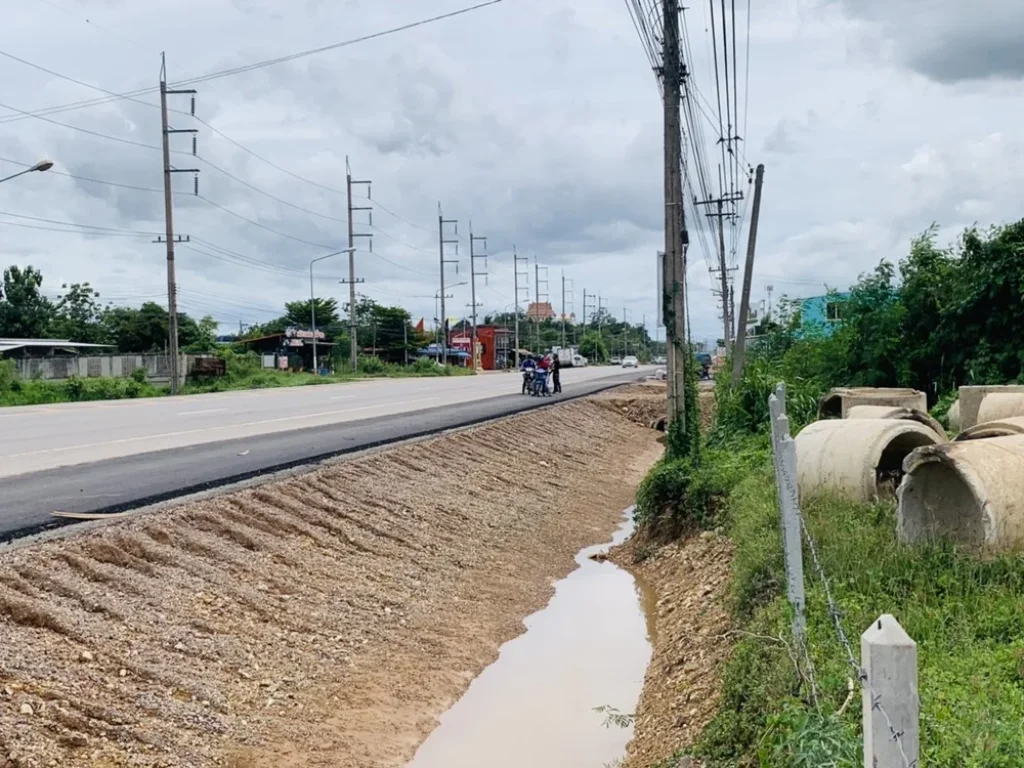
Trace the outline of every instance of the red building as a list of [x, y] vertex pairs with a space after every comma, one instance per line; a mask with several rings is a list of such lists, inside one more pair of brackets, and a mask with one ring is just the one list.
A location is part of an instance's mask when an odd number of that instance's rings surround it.
[[[503, 327], [490, 325], [478, 325], [477, 330], [477, 342], [479, 347], [480, 365], [483, 370], [494, 370], [506, 368], [514, 363], [514, 356], [512, 348], [512, 332], [508, 329]], [[472, 326], [466, 323], [465, 327], [459, 327], [451, 333], [449, 344], [452, 348], [459, 349], [471, 353]]]

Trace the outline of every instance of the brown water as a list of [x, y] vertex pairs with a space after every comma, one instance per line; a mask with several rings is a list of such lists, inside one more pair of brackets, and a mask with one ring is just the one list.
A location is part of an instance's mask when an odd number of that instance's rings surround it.
[[628, 519], [616, 532], [611, 543], [582, 550], [576, 557], [579, 568], [555, 585], [555, 593], [547, 607], [525, 619], [526, 633], [502, 646], [498, 659], [476, 678], [459, 701], [440, 718], [440, 723], [406, 768], [600, 768], [622, 758], [633, 727], [605, 726], [605, 715], [594, 710], [605, 705], [627, 714], [634, 712], [652, 650], [648, 638], [652, 630], [643, 611], [650, 602], [651, 591], [638, 584], [631, 575], [610, 562], [595, 562], [589, 557], [625, 540], [633, 528]]

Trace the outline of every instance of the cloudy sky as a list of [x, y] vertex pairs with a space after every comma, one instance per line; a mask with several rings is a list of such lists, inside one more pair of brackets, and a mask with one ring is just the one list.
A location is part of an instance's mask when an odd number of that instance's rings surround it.
[[[174, 178], [176, 231], [193, 239], [177, 252], [181, 309], [235, 326], [279, 315], [282, 302], [307, 295], [309, 259], [346, 246], [345, 157], [349, 156], [355, 178], [372, 180], [373, 217], [357, 213], [357, 231], [374, 234], [372, 254], [362, 238], [356, 264], [363, 294], [432, 319], [438, 286], [437, 205], [458, 222], [460, 274], [448, 273], [449, 285], [468, 279], [468, 226], [489, 239], [489, 278], [476, 297], [486, 310], [502, 310], [513, 303], [511, 246], [530, 259], [529, 292], [534, 292], [533, 258], [547, 268], [547, 289], [558, 308], [562, 273], [573, 282], [577, 315], [585, 292], [603, 296], [611, 313], [654, 326], [655, 252], [663, 243], [661, 116], [658, 89], [622, 0], [507, 0], [473, 13], [340, 49], [198, 84], [196, 113], [206, 124], [172, 113], [173, 128], [199, 128], [197, 159], [187, 134], [172, 137], [177, 168], [201, 168], [198, 199], [189, 173]], [[974, 221], [985, 225], [1020, 217], [1018, 186], [1024, 167], [1019, 127], [1024, 7], [1016, 0], [752, 0], [748, 94], [742, 56], [739, 77], [744, 160], [767, 166], [753, 297], [816, 295], [827, 285], [842, 288], [881, 258], [899, 259], [913, 236], [937, 221], [946, 239]], [[30, 174], [0, 185], [0, 264], [33, 264], [42, 269], [49, 294], [65, 282], [90, 280], [106, 299], [123, 304], [165, 299], [164, 249], [150, 241], [164, 227], [158, 97], [152, 92], [44, 116], [86, 132], [20, 114], [152, 87], [158, 82], [160, 50], [166, 50], [171, 83], [341, 41], [466, 7], [471, 0], [146, 0], [43, 0], [6, 7], [0, 52], [0, 178], [47, 156], [58, 173]], [[691, 316], [695, 337], [715, 336], [720, 325], [699, 237], [690, 251]], [[715, 95], [703, 6], [687, 11], [694, 84], [710, 102]], [[317, 294], [345, 297], [346, 259], [337, 256], [317, 264]], [[470, 301], [468, 286], [457, 286], [448, 314], [461, 315]], [[737, 0], [741, 55], [745, 47], [746, 0]], [[94, 86], [96, 90], [28, 66], [10, 56]], [[176, 96], [170, 106], [188, 113], [188, 96]]]

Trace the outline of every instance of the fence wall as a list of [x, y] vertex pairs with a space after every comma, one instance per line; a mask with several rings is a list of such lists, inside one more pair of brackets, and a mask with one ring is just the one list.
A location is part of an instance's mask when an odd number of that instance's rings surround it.
[[[170, 382], [170, 355], [149, 354], [147, 355], [116, 355], [31, 358], [15, 359], [17, 375], [23, 379], [62, 380], [75, 376], [81, 378], [115, 378], [128, 377], [137, 369], [145, 369], [148, 380], [158, 383]], [[184, 364], [180, 369], [187, 372], [192, 370], [196, 360], [203, 356], [183, 355]]]

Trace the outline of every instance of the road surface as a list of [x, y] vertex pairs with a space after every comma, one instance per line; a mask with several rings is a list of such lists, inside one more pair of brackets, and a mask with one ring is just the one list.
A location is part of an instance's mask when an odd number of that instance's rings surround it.
[[[13, 439], [0, 440], [0, 539], [53, 525], [52, 511], [82, 512], [115, 511], [372, 446], [470, 424], [550, 403], [551, 399], [519, 396], [519, 375], [492, 374], [483, 376], [392, 380], [223, 393], [130, 401], [109, 401], [0, 409], [0, 431]], [[589, 394], [623, 381], [634, 380], [649, 372], [596, 367], [562, 372], [565, 397]]]

